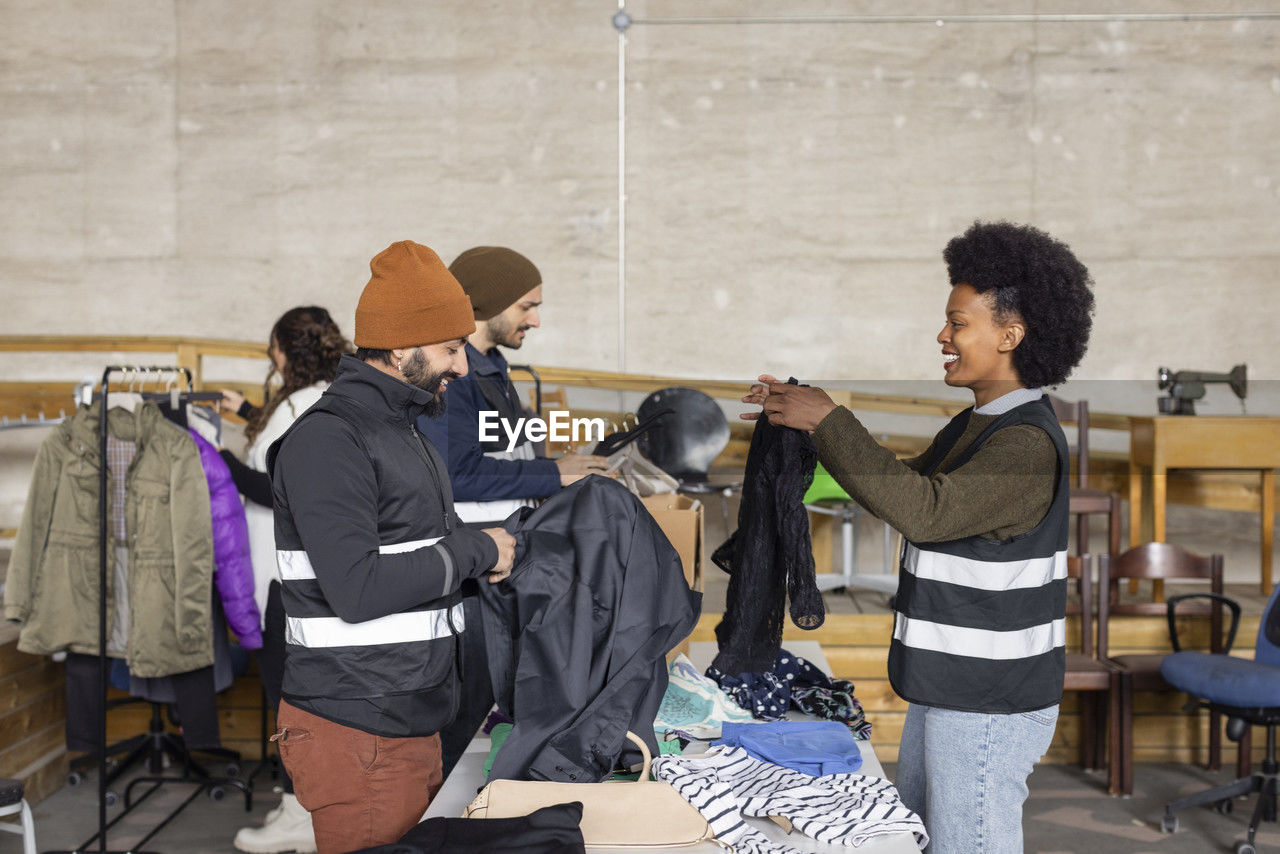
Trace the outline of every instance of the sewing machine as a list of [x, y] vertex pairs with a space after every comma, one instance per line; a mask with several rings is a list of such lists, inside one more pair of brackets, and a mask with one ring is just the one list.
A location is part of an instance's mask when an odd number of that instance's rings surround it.
[[1235, 365], [1229, 373], [1217, 373], [1198, 371], [1172, 371], [1164, 366], [1158, 369], [1158, 389], [1168, 390], [1168, 396], [1158, 398], [1158, 409], [1161, 414], [1195, 415], [1194, 402], [1204, 397], [1206, 383], [1226, 383], [1240, 400], [1243, 412], [1247, 389], [1246, 364]]

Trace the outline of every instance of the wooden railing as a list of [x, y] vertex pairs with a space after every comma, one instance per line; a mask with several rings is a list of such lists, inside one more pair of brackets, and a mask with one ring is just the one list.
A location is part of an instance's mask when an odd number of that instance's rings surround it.
[[[205, 357], [224, 357], [266, 360], [265, 349], [261, 343], [161, 336], [0, 336], [0, 353], [101, 353], [104, 357], [102, 367], [111, 362], [132, 361], [148, 364], [171, 364], [191, 369], [195, 388], [204, 388]], [[54, 418], [60, 411], [73, 409], [73, 392], [78, 381], [25, 381], [0, 378], [0, 416], [11, 418], [46, 416]], [[120, 360], [114, 354], [155, 354], [154, 358]], [[251, 385], [238, 380], [220, 384], [238, 388]]]
[[[174, 363], [191, 369], [197, 388], [245, 384], [242, 380], [207, 380], [204, 359], [211, 356], [265, 360], [264, 346], [259, 342], [156, 336], [0, 336], [0, 352], [154, 353], [167, 355]], [[669, 386], [684, 386], [699, 389], [716, 399], [737, 399], [743, 395], [747, 384], [741, 380], [711, 380], [542, 366], [535, 366], [545, 386], [562, 386], [645, 393]], [[829, 390], [833, 400], [852, 409], [924, 416], [950, 417], [968, 405], [962, 401], [922, 397], [862, 393], [843, 390]], [[74, 382], [0, 380], [0, 401], [42, 400], [73, 388]], [[1125, 416], [1092, 413], [1093, 425], [1100, 429], [1129, 429]]]
[[[157, 336], [0, 336], [0, 353], [46, 353], [160, 354], [161, 361], [191, 368], [197, 388], [235, 388], [254, 401], [261, 397], [260, 381], [230, 380], [207, 377], [207, 357], [225, 357], [261, 360], [265, 376], [265, 346], [260, 342]], [[740, 400], [747, 384], [740, 380], [697, 379], [544, 366], [535, 366], [545, 388], [563, 387], [646, 393], [666, 386], [694, 387], [720, 400]], [[1259, 505], [1259, 488], [1248, 478], [1220, 472], [1176, 472], [1169, 477], [1169, 501], [1232, 510], [1256, 510]], [[26, 381], [0, 377], [0, 416], [15, 418], [43, 413], [52, 417], [70, 408], [75, 381]], [[919, 416], [950, 417], [967, 405], [965, 401], [830, 390], [833, 400], [854, 410]], [[1091, 485], [1127, 494], [1128, 453], [1093, 451], [1090, 458]], [[742, 464], [751, 429], [747, 421], [732, 425], [733, 440], [716, 465], [732, 467]], [[927, 444], [929, 436], [897, 435], [880, 437], [885, 444], [899, 454], [919, 453]], [[1092, 429], [1129, 432], [1128, 416], [1094, 411], [1090, 413]], [[583, 411], [584, 415], [622, 415]]]

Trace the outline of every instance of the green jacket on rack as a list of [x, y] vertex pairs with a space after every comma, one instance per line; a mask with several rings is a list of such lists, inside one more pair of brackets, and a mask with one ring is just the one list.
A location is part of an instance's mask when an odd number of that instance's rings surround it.
[[[165, 420], [154, 403], [139, 403], [135, 412], [113, 407], [107, 414], [110, 436], [135, 445], [135, 455], [126, 475], [125, 542], [118, 542], [108, 522], [107, 625], [113, 626], [119, 597], [115, 582], [117, 546], [128, 546], [127, 595], [128, 607], [126, 659], [133, 676], [156, 677], [191, 671], [213, 663], [211, 603], [214, 554], [208, 491], [197, 448], [186, 431]], [[84, 406], [56, 428], [40, 447], [6, 579], [4, 617], [22, 624], [18, 649], [31, 654], [49, 654], [63, 650], [92, 655], [98, 654], [99, 552], [99, 410]], [[112, 518], [110, 478], [108, 518]]]

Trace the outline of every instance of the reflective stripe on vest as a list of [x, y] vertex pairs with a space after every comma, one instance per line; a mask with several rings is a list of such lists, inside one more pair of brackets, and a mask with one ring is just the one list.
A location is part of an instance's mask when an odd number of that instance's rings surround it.
[[993, 591], [1036, 588], [1067, 577], [1067, 550], [1061, 550], [1049, 557], [999, 562], [978, 560], [939, 552], [921, 550], [911, 543], [906, 542], [901, 568], [921, 579], [958, 585], [971, 588]]
[[[276, 550], [277, 565], [281, 581], [295, 581], [316, 580], [316, 574], [306, 550]], [[401, 554], [432, 546], [439, 542], [443, 537], [437, 537], [394, 544], [384, 544], [379, 546], [379, 554]], [[448, 567], [452, 567], [452, 559], [444, 549], [440, 549]]]
[[337, 617], [298, 618], [286, 617], [286, 640], [288, 644], [312, 648], [385, 645], [435, 640], [465, 630], [465, 623], [462, 603], [457, 603], [453, 608], [399, 613], [359, 623], [349, 623]]
[[896, 615], [893, 637], [907, 647], [989, 660], [1013, 660], [1045, 654], [1056, 648], [1065, 646], [1065, 620], [1061, 619], [1017, 631], [994, 631], [950, 625], [910, 618], [900, 613]]
[[[502, 521], [520, 508], [537, 506], [534, 499], [498, 499], [500, 500], [473, 502], [455, 502], [454, 509], [459, 518], [468, 523]], [[533, 444], [526, 442], [509, 451], [496, 451], [486, 452], [483, 456], [500, 460], [532, 460], [536, 458]]]

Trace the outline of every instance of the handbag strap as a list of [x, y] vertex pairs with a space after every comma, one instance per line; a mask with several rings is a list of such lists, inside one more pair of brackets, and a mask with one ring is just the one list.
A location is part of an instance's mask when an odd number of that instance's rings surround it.
[[627, 731], [625, 736], [640, 749], [643, 760], [642, 768], [638, 781], [647, 781], [650, 777], [650, 770], [652, 759], [651, 753], [645, 742], [637, 735], [631, 731]]

